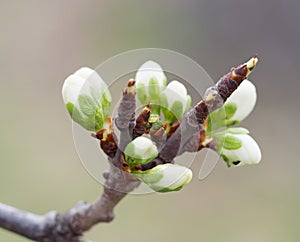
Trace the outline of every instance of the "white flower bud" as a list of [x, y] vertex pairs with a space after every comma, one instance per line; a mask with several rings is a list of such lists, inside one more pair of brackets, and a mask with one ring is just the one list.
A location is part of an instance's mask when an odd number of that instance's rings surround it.
[[138, 101], [144, 106], [150, 103], [153, 104], [159, 104], [159, 100], [161, 93], [161, 91], [165, 88], [166, 84], [166, 77], [160, 65], [155, 62], [151, 61], [147, 61], [139, 68], [136, 74], [135, 80], [136, 82], [136, 90]]
[[227, 119], [228, 121], [235, 122], [239, 122], [246, 118], [252, 111], [256, 103], [257, 98], [256, 89], [254, 85], [248, 80], [244, 80], [240, 85], [236, 91], [232, 93], [232, 94], [226, 101], [224, 105], [226, 113]]
[[155, 191], [160, 192], [165, 192], [178, 191], [182, 189], [182, 187], [190, 182], [192, 178], [192, 171], [186, 167], [174, 164], [167, 163], [169, 164], [165, 164], [159, 165], [149, 170], [142, 172], [138, 172], [134, 174]]
[[174, 80], [168, 84], [166, 88], [163, 92], [161, 97], [161, 101], [162, 111], [164, 115], [166, 122], [171, 123], [176, 122], [174, 121], [180, 120], [189, 109], [191, 105], [191, 98], [187, 93], [185, 86], [181, 83], [175, 80]]
[[260, 148], [254, 139], [248, 134], [248, 130], [241, 128], [230, 128], [226, 130], [215, 134], [214, 137], [217, 141], [218, 151], [219, 155], [226, 161], [229, 167], [233, 165], [238, 166], [257, 164], [260, 162], [262, 157]]
[[232, 93], [230, 97], [226, 100], [225, 104], [220, 108], [211, 113], [208, 117], [208, 121], [207, 132], [210, 132], [214, 130], [217, 130], [222, 127], [231, 126], [239, 123], [249, 115], [252, 111], [256, 103], [257, 96], [256, 93], [256, 89], [254, 85], [248, 80], [244, 80], [237, 89], [237, 90]]
[[126, 147], [124, 151], [125, 157], [125, 159], [130, 167], [133, 167], [139, 164], [145, 164], [149, 162], [155, 158], [158, 154], [158, 152], [157, 148], [153, 142], [149, 139], [145, 137], [141, 136], [142, 137], [138, 137], [129, 143]]
[[111, 98], [109, 91], [106, 85], [99, 75], [93, 70], [87, 67], [83, 67], [77, 71], [73, 74], [66, 78], [62, 88], [62, 95], [67, 109], [72, 119], [86, 129], [91, 131], [95, 131], [99, 130], [103, 128], [103, 124], [106, 119], [109, 115], [110, 110]]

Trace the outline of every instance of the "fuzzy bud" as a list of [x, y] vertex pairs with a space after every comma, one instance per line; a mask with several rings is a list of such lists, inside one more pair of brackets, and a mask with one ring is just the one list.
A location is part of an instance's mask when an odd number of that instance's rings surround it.
[[253, 110], [255, 106], [257, 98], [256, 89], [254, 85], [248, 80], [244, 80], [236, 90], [231, 95], [226, 101], [223, 107], [218, 109], [211, 113], [208, 117], [208, 127], [207, 131], [209, 132], [213, 130], [216, 130], [222, 127], [231, 126], [239, 123], [247, 117]]
[[106, 119], [109, 115], [110, 110], [111, 98], [110, 93], [105, 83], [102, 79], [97, 73], [97, 72], [87, 67], [83, 67], [77, 71], [73, 74], [66, 78], [62, 88], [62, 95], [67, 109], [72, 119], [77, 123], [86, 129], [90, 131], [96, 131], [101, 130]]
[[163, 92], [161, 97], [161, 101], [162, 111], [164, 115], [165, 120], [169, 123], [173, 123], [177, 121], [177, 120], [181, 120], [184, 115], [189, 109], [191, 105], [191, 98], [189, 94], [188, 96], [185, 86], [181, 83], [175, 80], [168, 84], [166, 88]]
[[136, 138], [127, 145], [124, 151], [126, 161], [130, 167], [133, 167], [140, 164], [146, 164], [152, 160], [158, 155], [158, 151], [157, 148], [153, 142], [149, 139], [145, 137], [141, 136]]
[[186, 167], [174, 164], [167, 163], [167, 164], [158, 165], [152, 169], [142, 172], [138, 172], [133, 174], [139, 178], [151, 188], [155, 191], [160, 192], [165, 192], [178, 191], [182, 189], [184, 185], [188, 184], [192, 178], [192, 171]]
[[249, 135], [249, 131], [243, 128], [230, 128], [226, 130], [213, 135], [217, 142], [217, 151], [220, 156], [224, 159], [229, 167], [233, 165], [236, 166], [241, 166], [245, 165], [258, 164], [261, 160], [262, 157], [260, 148], [254, 139]]
[[166, 85], [166, 77], [160, 65], [152, 61], [147, 61], [139, 68], [136, 74], [135, 80], [136, 82], [136, 88], [137, 98], [140, 103], [143, 107], [144, 106], [150, 103], [153, 104], [159, 104], [159, 101], [161, 93], [164, 89]]

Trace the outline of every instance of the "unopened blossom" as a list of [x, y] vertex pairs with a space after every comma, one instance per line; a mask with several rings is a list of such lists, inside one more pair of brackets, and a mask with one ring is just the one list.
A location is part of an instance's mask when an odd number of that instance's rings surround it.
[[84, 67], [67, 77], [63, 84], [62, 93], [63, 99], [65, 103], [67, 109], [72, 119], [77, 123], [86, 129], [91, 131], [95, 131], [99, 130], [103, 128], [103, 124], [106, 119], [109, 115], [110, 110], [111, 98], [110, 93], [105, 83], [102, 79], [97, 73], [97, 72], [87, 67]]
[[167, 163], [169, 164], [165, 164], [159, 165], [149, 170], [142, 172], [137, 172], [133, 174], [141, 179], [145, 183], [151, 188], [155, 191], [160, 192], [168, 192], [181, 190], [184, 186], [190, 182], [192, 178], [192, 171], [188, 168], [183, 166]]
[[191, 99], [190, 95], [188, 95], [187, 91], [184, 85], [178, 81], [174, 80], [168, 84], [166, 88], [163, 92], [161, 97], [161, 101], [162, 111], [164, 115], [165, 121], [169, 123], [172, 123], [178, 120], [181, 120], [184, 115], [189, 109], [191, 105]]

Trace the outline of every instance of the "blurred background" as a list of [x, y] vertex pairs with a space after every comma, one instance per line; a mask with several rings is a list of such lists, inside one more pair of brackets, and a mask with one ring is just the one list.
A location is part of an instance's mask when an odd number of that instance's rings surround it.
[[[81, 165], [73, 143], [71, 123], [61, 98], [61, 88], [65, 78], [81, 66], [95, 67], [107, 59], [119, 53], [133, 49], [149, 47], [172, 49], [188, 56], [201, 64], [215, 81], [233, 66], [242, 63], [254, 54], [259, 54], [260, 62], [251, 77], [258, 90], [258, 102], [255, 110], [243, 123], [251, 132], [260, 145], [264, 156], [261, 164], [257, 166], [228, 169], [225, 164], [220, 162], [209, 177], [202, 182], [196, 178], [201, 165], [201, 153], [193, 164], [195, 180], [181, 192], [168, 194], [129, 195], [115, 208], [116, 218], [111, 224], [99, 224], [84, 236], [94, 241], [156, 241], [263, 242], [300, 241], [300, 164], [298, 156], [299, 146], [299, 93], [300, 83], [299, 54], [300, 32], [299, 26], [300, 2], [296, 0], [252, 1], [225, 0], [221, 1], [200, 0], [130, 1], [79, 1], [38, 1], [34, 0], [20, 1], [13, 0], [0, 2], [0, 69], [1, 77], [0, 100], [1, 119], [0, 134], [0, 202], [41, 214], [54, 210], [63, 212], [72, 207], [80, 200], [93, 201], [103, 188], [90, 177]], [[0, 229], [0, 241], [23, 242], [28, 240]]]

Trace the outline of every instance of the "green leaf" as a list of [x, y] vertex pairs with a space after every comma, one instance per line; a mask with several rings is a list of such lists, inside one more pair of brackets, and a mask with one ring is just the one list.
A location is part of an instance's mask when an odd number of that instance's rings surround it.
[[236, 113], [237, 109], [237, 105], [234, 103], [228, 103], [224, 105], [225, 112], [226, 114], [226, 118], [227, 120], [232, 118], [235, 113]]
[[236, 120], [226, 120], [225, 125], [223, 126], [227, 126], [227, 127], [236, 125], [240, 123], [240, 121]]
[[69, 103], [66, 104], [67, 109], [72, 119], [76, 122], [83, 126], [83, 124], [82, 124], [84, 120], [84, 119], [81, 114], [79, 110], [75, 107], [75, 105], [69, 102]]
[[97, 107], [95, 103], [92, 98], [86, 95], [79, 95], [78, 100], [80, 109], [84, 115], [89, 116], [95, 116], [96, 111]]
[[149, 185], [152, 184], [159, 182], [163, 177], [163, 174], [158, 173], [154, 174], [152, 173], [151, 175], [151, 170], [149, 170], [147, 171], [135, 173], [132, 174], [136, 176], [139, 178], [145, 183]]
[[171, 106], [170, 111], [171, 111], [173, 115], [175, 120], [173, 120], [173, 122], [177, 120], [181, 119], [184, 112], [183, 111], [183, 103], [180, 101], [176, 101], [172, 104], [172, 108]]
[[141, 154], [137, 153], [135, 147], [137, 145], [132, 142], [126, 146], [126, 147], [124, 151], [125, 157], [125, 159], [130, 167], [132, 168], [139, 164], [146, 164], [157, 156], [157, 153], [153, 153], [153, 151], [151, 147], [150, 147], [143, 152], [143, 154]]
[[161, 108], [164, 115], [164, 119], [165, 123], [172, 123], [174, 119], [175, 121], [176, 119], [172, 113], [171, 111], [164, 107]]
[[207, 133], [209, 133], [213, 131], [215, 131], [221, 128], [226, 126], [226, 113], [224, 107], [223, 107], [216, 110], [210, 114], [208, 116], [208, 120]]
[[73, 120], [74, 121], [80, 125], [84, 128], [91, 131], [95, 131], [95, 123], [93, 118], [91, 121], [91, 119], [83, 117], [81, 114], [81, 112], [70, 102], [66, 104], [66, 107], [70, 115]]
[[220, 155], [222, 158], [226, 163], [228, 167], [231, 167], [231, 163], [229, 159], [226, 155], [222, 154]]
[[160, 94], [160, 87], [156, 78], [154, 77], [152, 77], [149, 82], [148, 90], [150, 98], [151, 99], [158, 99]]
[[126, 160], [130, 167], [134, 167], [136, 164], [135, 160], [141, 157], [137, 157], [137, 155], [135, 153], [135, 144], [132, 142], [130, 142], [126, 147], [124, 151], [125, 156], [125, 160]]
[[104, 93], [102, 96], [102, 98], [101, 103], [100, 101], [102, 107], [104, 119], [105, 118], [107, 117], [110, 116], [110, 110], [111, 100], [110, 96], [111, 95], [107, 96], [107, 93]]
[[68, 112], [72, 118], [73, 112], [75, 107], [73, 103], [69, 102], [66, 104], [66, 107], [68, 111]]
[[166, 94], [162, 94], [160, 98], [161, 108], [162, 114], [163, 112], [164, 118], [166, 123], [171, 123], [175, 120], [177, 119], [175, 118], [173, 113], [168, 109], [168, 100]]
[[236, 150], [242, 147], [242, 141], [238, 138], [232, 135], [226, 135], [224, 140], [223, 147], [224, 148], [228, 150]]
[[230, 128], [226, 129], [225, 133], [226, 132], [232, 134], [249, 134], [249, 131], [247, 129], [240, 127], [233, 127], [235, 128]]
[[227, 103], [222, 107], [209, 114], [208, 117], [207, 133], [218, 130], [219, 129], [223, 127], [226, 127], [235, 125], [239, 123], [239, 121], [233, 120], [228, 120], [233, 117], [237, 110], [237, 105], [234, 103]]
[[177, 191], [181, 190], [183, 187], [183, 185], [173, 189], [171, 188], [166, 187], [162, 187], [154, 185], [149, 184], [151, 185], [149, 185], [154, 191], [163, 193]]
[[102, 110], [97, 110], [95, 114], [95, 131], [98, 131], [102, 129], [105, 121], [104, 112], [100, 111]]
[[146, 105], [147, 103], [147, 94], [145, 85], [143, 83], [139, 83], [138, 87], [137, 85], [137, 91], [136, 89], [138, 100], [139, 100], [141, 104]]

